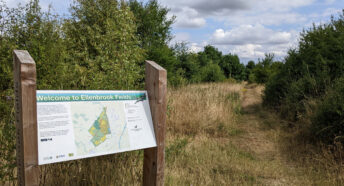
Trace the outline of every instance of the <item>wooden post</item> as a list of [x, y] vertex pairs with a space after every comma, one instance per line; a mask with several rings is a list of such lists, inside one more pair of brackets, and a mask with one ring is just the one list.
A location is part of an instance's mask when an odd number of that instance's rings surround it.
[[146, 149], [144, 151], [143, 183], [144, 186], [164, 186], [164, 169], [165, 147], [165, 134], [166, 128], [165, 124], [166, 122], [167, 100], [166, 94], [167, 92], [167, 71], [156, 63], [152, 61], [146, 61], [146, 67], [145, 84], [148, 94], [155, 134], [157, 145], [157, 147]]
[[14, 66], [14, 80], [15, 92], [16, 124], [17, 146], [16, 148], [17, 164], [18, 185], [24, 185], [28, 186], [39, 185], [38, 151], [37, 130], [36, 83], [36, 66], [34, 61], [27, 51], [23, 50], [14, 50], [13, 54]]

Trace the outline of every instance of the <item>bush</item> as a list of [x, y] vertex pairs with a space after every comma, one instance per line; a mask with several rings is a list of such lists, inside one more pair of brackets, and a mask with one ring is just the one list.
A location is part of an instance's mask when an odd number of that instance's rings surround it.
[[215, 64], [208, 64], [202, 68], [200, 73], [201, 75], [202, 82], [212, 82], [223, 81], [225, 78], [224, 74], [221, 69], [219, 65]]
[[319, 105], [316, 113], [312, 120], [312, 131], [315, 137], [325, 142], [330, 143], [334, 141], [339, 141], [344, 142], [344, 76], [336, 81], [333, 87], [327, 93], [324, 97], [323, 101]]
[[[327, 24], [318, 26], [314, 25], [311, 29], [302, 32], [298, 48], [289, 51], [284, 64], [278, 64], [275, 68], [274, 75], [267, 81], [264, 98], [264, 105], [279, 111], [284, 118], [294, 121], [303, 119], [312, 121], [312, 131], [315, 137], [320, 140], [327, 143], [331, 142], [337, 137], [342, 135], [343, 125], [344, 106], [343, 95], [344, 87], [343, 83], [344, 61], [344, 9], [342, 14], [336, 19], [332, 17], [331, 22]], [[318, 110], [315, 112], [309, 112], [308, 108], [315, 106]]]
[[248, 81], [252, 83], [253, 82], [262, 84], [267, 83], [270, 78], [282, 68], [283, 64], [283, 63], [276, 61], [274, 61], [274, 54], [265, 54], [265, 58], [259, 61], [257, 65], [251, 62], [247, 65], [246, 69], [248, 74]]
[[[280, 98], [284, 98], [287, 91], [288, 80], [288, 76], [284, 73], [280, 72], [282, 73], [278, 73], [271, 77], [271, 79], [266, 83], [266, 87], [264, 92], [263, 101], [264, 105], [272, 108], [276, 108], [281, 105], [282, 99]], [[250, 82], [254, 82], [253, 77], [250, 76], [249, 79]]]

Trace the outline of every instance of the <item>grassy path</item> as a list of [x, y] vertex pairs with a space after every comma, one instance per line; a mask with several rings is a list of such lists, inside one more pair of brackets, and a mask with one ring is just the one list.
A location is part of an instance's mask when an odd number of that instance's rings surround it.
[[233, 143], [240, 148], [252, 154], [254, 161], [249, 162], [252, 167], [250, 172], [255, 179], [255, 184], [272, 185], [286, 185], [295, 182], [295, 175], [292, 174], [296, 171], [293, 166], [288, 165], [281, 156], [281, 153], [278, 148], [278, 133], [280, 132], [277, 128], [280, 124], [281, 121], [276, 118], [270, 113], [264, 111], [261, 106], [262, 99], [261, 94], [264, 87], [252, 85], [245, 85], [241, 100], [242, 114], [238, 122], [238, 126], [244, 133], [233, 138]]
[[329, 154], [328, 150], [322, 151], [299, 138], [295, 128], [291, 129], [289, 124], [261, 106], [263, 86], [244, 84], [214, 83], [210, 84], [190, 85], [169, 92], [169, 104], [166, 157], [166, 185], [343, 185], [343, 175], [342, 165], [338, 165], [333, 156]]
[[316, 165], [312, 163], [320, 163], [313, 160], [318, 158], [324, 161], [332, 158], [319, 155], [320, 156], [314, 157], [308, 152], [302, 153], [306, 150], [314, 151], [313, 147], [308, 146], [292, 140], [294, 134], [286, 132], [282, 127], [287, 128], [288, 124], [272, 113], [262, 108], [262, 95], [263, 87], [255, 85], [245, 85], [243, 91], [241, 99], [242, 114], [238, 122], [238, 126], [244, 133], [233, 138], [233, 143], [241, 149], [252, 154], [255, 161], [251, 161], [252, 168], [250, 172], [255, 179], [254, 184], [271, 185], [339, 185], [343, 184], [335, 180], [337, 175], [325, 170], [327, 165], [321, 170], [324, 165]]

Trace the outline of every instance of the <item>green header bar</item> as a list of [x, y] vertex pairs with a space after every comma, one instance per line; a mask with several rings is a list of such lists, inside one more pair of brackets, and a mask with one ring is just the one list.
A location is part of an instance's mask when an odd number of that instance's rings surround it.
[[147, 99], [145, 93], [93, 93], [84, 93], [86, 94], [78, 93], [63, 93], [59, 94], [55, 93], [37, 93], [37, 102], [63, 102], [84, 101], [110, 101], [131, 100], [136, 100], [140, 101], [145, 100]]

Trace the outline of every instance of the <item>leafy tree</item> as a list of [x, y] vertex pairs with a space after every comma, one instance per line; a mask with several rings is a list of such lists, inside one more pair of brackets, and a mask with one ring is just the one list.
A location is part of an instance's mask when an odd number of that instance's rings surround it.
[[[93, 89], [127, 89], [139, 86], [138, 83], [142, 77], [142, 68], [138, 65], [143, 59], [143, 51], [139, 46], [140, 42], [136, 34], [136, 25], [134, 21], [134, 16], [125, 2], [118, 3], [117, 1], [97, 0], [77, 0], [71, 8], [71, 18], [65, 21], [64, 27], [66, 38], [66, 43], [68, 54], [68, 63], [72, 64], [74, 73], [71, 79], [78, 79], [74, 83], [74, 87]], [[81, 78], [74, 78], [77, 76]]]
[[219, 65], [210, 63], [209, 64], [201, 68], [200, 74], [201, 76], [201, 81], [204, 82], [215, 82], [222, 81], [226, 78], [225, 77], [222, 70], [221, 69]]
[[200, 81], [199, 76], [199, 72], [200, 66], [198, 60], [198, 55], [194, 53], [190, 53], [186, 43], [179, 43], [174, 46], [174, 48], [175, 54], [177, 58], [177, 68], [180, 68], [184, 70], [184, 77], [190, 81], [188, 82], [198, 82]]
[[245, 67], [244, 65], [240, 63], [240, 60], [238, 56], [233, 54], [229, 54], [223, 56], [219, 64], [222, 69], [223, 70], [226, 77], [229, 78], [233, 78], [237, 80], [244, 80], [246, 75], [245, 72]]
[[137, 25], [137, 29], [136, 34], [141, 42], [140, 45], [142, 49], [144, 49], [145, 53], [144, 57], [147, 59], [152, 60], [156, 62], [167, 70], [168, 74], [168, 80], [170, 84], [174, 85], [178, 85], [178, 82], [184, 82], [184, 70], [177, 67], [177, 60], [175, 55], [173, 49], [168, 46], [169, 43], [172, 38], [171, 31], [171, 25], [174, 23], [175, 17], [168, 18], [169, 9], [160, 5], [157, 0], [151, 0], [145, 3], [134, 0], [129, 0], [129, 6], [135, 17], [135, 21]]
[[251, 71], [251, 75], [252, 74], [249, 78], [250, 81], [253, 82], [264, 84], [265, 83], [271, 78], [274, 72], [274, 70], [277, 70], [278, 68], [278, 64], [282, 64], [279, 62], [274, 62], [274, 54], [265, 54], [265, 58], [264, 58], [261, 60], [260, 58], [259, 61]]
[[245, 68], [246, 72], [246, 79], [244, 79], [250, 81], [250, 75], [255, 67], [255, 62], [251, 60], [246, 64]]
[[211, 63], [212, 64], [219, 64], [221, 60], [222, 56], [222, 54], [218, 49], [213, 46], [209, 45], [207, 45], [206, 47], [205, 45], [203, 52], [200, 52], [198, 53], [200, 66], [205, 66]]
[[[171, 25], [174, 23], [175, 17], [169, 18], [168, 19], [167, 15], [169, 11], [166, 7], [162, 7], [156, 0], [151, 0], [146, 3], [140, 2], [136, 0], [129, 0], [129, 6], [135, 17], [135, 21], [137, 25], [137, 33], [136, 33], [139, 38], [141, 42], [141, 46], [149, 52], [151, 48], [159, 48], [160, 46], [167, 45], [172, 38], [171, 31]], [[150, 57], [149, 53], [147, 57]]]

